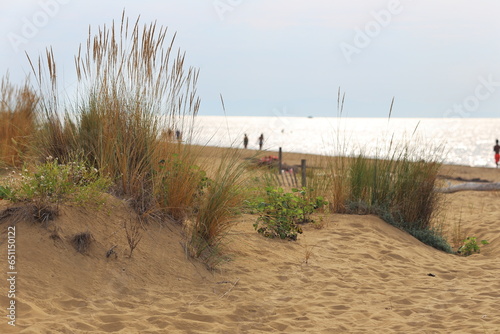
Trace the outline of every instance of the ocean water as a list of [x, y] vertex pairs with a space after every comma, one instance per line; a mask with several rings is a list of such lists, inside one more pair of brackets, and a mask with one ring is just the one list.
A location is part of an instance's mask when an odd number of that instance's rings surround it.
[[493, 148], [496, 139], [500, 137], [500, 119], [447, 119], [439, 118], [431, 119], [395, 118], [349, 118], [321, 117], [315, 118], [287, 117], [197, 116], [193, 128], [192, 142], [203, 145], [229, 147], [243, 147], [243, 134], [249, 135], [249, 148], [254, 149], [258, 148], [258, 136], [263, 133], [265, 140], [263, 149], [275, 151], [280, 147], [286, 152], [290, 152], [332, 155], [353, 155], [362, 153], [368, 156], [385, 157], [396, 148], [408, 147], [415, 158], [438, 158], [448, 164], [454, 164], [481, 167], [495, 167]]

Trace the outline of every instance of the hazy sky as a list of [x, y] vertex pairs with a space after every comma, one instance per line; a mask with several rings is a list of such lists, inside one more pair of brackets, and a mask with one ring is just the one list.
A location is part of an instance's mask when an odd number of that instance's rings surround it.
[[9, 71], [12, 80], [18, 82], [31, 71], [24, 51], [36, 59], [48, 46], [52, 46], [59, 69], [60, 85], [71, 86], [75, 80], [73, 58], [80, 44], [86, 41], [89, 24], [94, 28], [120, 20], [123, 8], [132, 20], [141, 14], [143, 24], [155, 21], [177, 33], [176, 46], [187, 53], [186, 64], [200, 68], [199, 93], [202, 100], [200, 115], [222, 115], [219, 93], [224, 97], [227, 115], [294, 116], [336, 116], [338, 88], [346, 93], [345, 115], [355, 117], [387, 117], [392, 98], [396, 97], [391, 117], [498, 117], [500, 113], [500, 1], [496, 0], [207, 0], [128, 0], [124, 1], [88, 0], [28, 0], [10, 1], [0, 0], [0, 62], [2, 75]]

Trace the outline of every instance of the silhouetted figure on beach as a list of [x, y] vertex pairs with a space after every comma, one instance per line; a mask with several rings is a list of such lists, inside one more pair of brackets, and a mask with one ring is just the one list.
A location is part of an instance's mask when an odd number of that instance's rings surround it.
[[499, 141], [497, 138], [496, 143], [496, 144], [493, 148], [493, 149], [495, 153], [495, 160], [496, 166], [498, 169], [498, 165], [500, 160], [500, 148]]
[[244, 139], [243, 141], [244, 147], [246, 150], [248, 145], [249, 139], [248, 137], [247, 134], [244, 134]]
[[173, 130], [170, 128], [169, 127], [166, 133], [166, 135], [169, 141], [170, 140], [173, 138]]
[[264, 136], [265, 135], [261, 134], [258, 139], [259, 145], [259, 150], [262, 150], [264, 140]]

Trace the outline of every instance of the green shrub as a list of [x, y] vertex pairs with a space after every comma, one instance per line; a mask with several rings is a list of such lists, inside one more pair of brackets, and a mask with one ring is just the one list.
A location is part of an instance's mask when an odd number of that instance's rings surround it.
[[410, 229], [406, 231], [420, 241], [436, 249], [449, 253], [453, 253], [452, 249], [448, 242], [437, 232], [431, 229]]
[[313, 222], [310, 215], [317, 209], [321, 208], [328, 203], [320, 196], [311, 199], [308, 196], [308, 189], [304, 187], [300, 189], [293, 188], [291, 193], [287, 193], [281, 188], [266, 187], [266, 197], [259, 199], [255, 206], [259, 214], [257, 221], [253, 225], [257, 232], [267, 237], [272, 238], [278, 237], [284, 239], [297, 240], [297, 234], [302, 233], [302, 228], [297, 224], [302, 223]]
[[[474, 253], [480, 253], [480, 247], [477, 242], [475, 237], [467, 237], [463, 242], [465, 243], [458, 249], [457, 253], [462, 255], [464, 256], [468, 256]], [[490, 243], [486, 240], [481, 240], [481, 245], [486, 245]]]
[[97, 169], [90, 167], [79, 161], [66, 164], [59, 164], [57, 158], [49, 157], [46, 162], [37, 166], [32, 172], [26, 167], [22, 170], [19, 181], [12, 180], [11, 190], [8, 199], [15, 201], [33, 201], [45, 205], [50, 203], [57, 204], [64, 202], [87, 203], [92, 202], [96, 204], [101, 203], [101, 192], [106, 190], [111, 185], [111, 181], [107, 178], [100, 176]]

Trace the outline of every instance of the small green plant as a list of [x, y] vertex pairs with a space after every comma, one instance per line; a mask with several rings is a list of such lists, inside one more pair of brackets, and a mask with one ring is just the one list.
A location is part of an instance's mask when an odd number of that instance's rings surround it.
[[68, 201], [78, 203], [89, 202], [100, 203], [101, 192], [107, 189], [112, 182], [107, 178], [100, 176], [97, 169], [91, 167], [87, 167], [83, 162], [71, 162], [67, 164], [59, 164], [57, 159], [48, 157], [46, 162], [37, 166], [31, 171], [25, 166], [20, 174], [20, 179], [11, 181], [13, 187], [7, 188], [7, 198], [13, 201], [31, 201], [45, 205], [49, 203], [57, 204]]
[[[474, 253], [480, 253], [480, 247], [476, 240], [476, 237], [467, 237], [463, 242], [465, 243], [458, 249], [457, 253], [458, 253], [464, 256], [468, 256]], [[485, 245], [486, 245], [490, 243], [486, 240], [481, 240], [480, 244]]]
[[1, 186], [0, 184], [0, 199], [7, 199], [11, 197], [11, 195], [12, 191], [11, 191], [10, 187], [6, 186]]
[[309, 196], [310, 191], [306, 188], [296, 189], [292, 189], [292, 193], [287, 193], [281, 188], [266, 187], [266, 198], [259, 198], [255, 206], [259, 214], [257, 221], [253, 225], [257, 232], [266, 237], [273, 238], [278, 237], [282, 239], [296, 240], [299, 233], [302, 233], [302, 228], [297, 224], [312, 222], [311, 215], [314, 211], [322, 207], [328, 203], [320, 196], [313, 198]]

